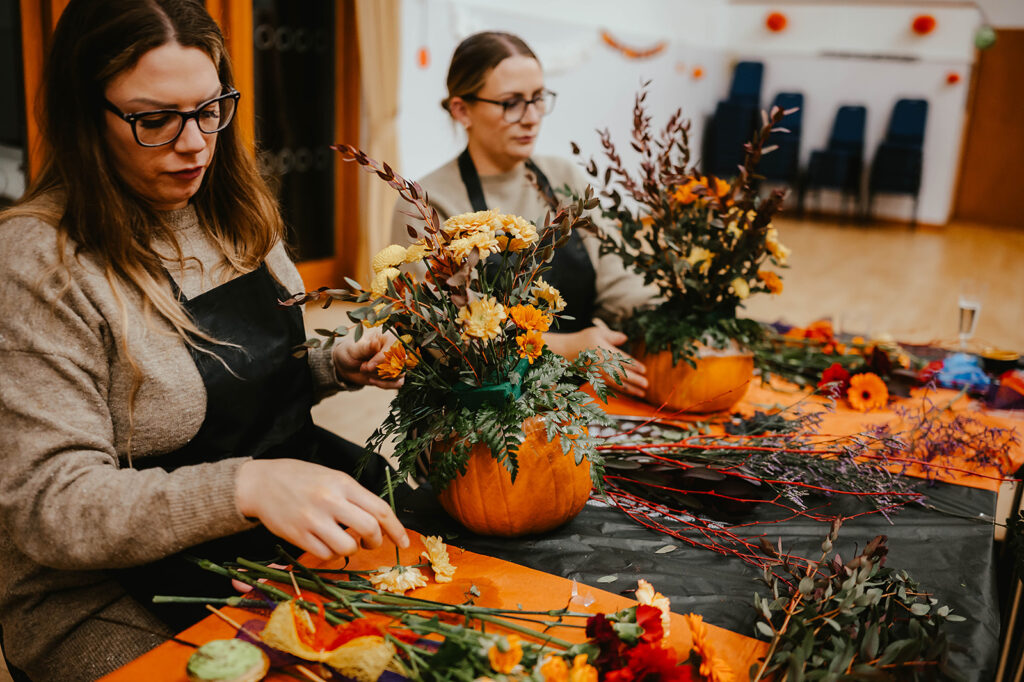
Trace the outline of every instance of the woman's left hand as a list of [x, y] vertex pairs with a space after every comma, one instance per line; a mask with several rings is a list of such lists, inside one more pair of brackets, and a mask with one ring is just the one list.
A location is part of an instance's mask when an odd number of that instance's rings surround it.
[[376, 328], [365, 329], [359, 341], [355, 341], [352, 335], [346, 336], [336, 341], [333, 347], [332, 357], [337, 374], [346, 383], [360, 385], [369, 385], [385, 388], [399, 388], [402, 384], [404, 379], [386, 380], [377, 375], [377, 367], [383, 360], [385, 352], [395, 340], [391, 335], [386, 335]]

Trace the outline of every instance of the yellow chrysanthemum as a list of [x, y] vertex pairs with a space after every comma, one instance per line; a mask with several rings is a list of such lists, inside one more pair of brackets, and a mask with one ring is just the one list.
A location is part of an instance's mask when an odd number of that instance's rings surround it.
[[378, 297], [383, 296], [390, 281], [401, 275], [401, 273], [397, 268], [391, 267], [387, 267], [377, 273], [371, 285], [371, 292], [373, 296]]
[[535, 307], [527, 305], [517, 305], [509, 308], [509, 315], [516, 326], [525, 331], [534, 330], [542, 332], [548, 331], [552, 320], [551, 316], [544, 313]]
[[556, 655], [551, 655], [543, 661], [539, 669], [544, 681], [545, 682], [567, 682], [569, 674], [569, 667], [564, 658]]
[[406, 263], [415, 263], [421, 261], [431, 250], [425, 245], [421, 243], [415, 243], [407, 248], [406, 251], [404, 261]]
[[741, 301], [749, 296], [750, 291], [748, 282], [743, 278], [738, 277], [732, 280], [731, 285], [733, 291]]
[[480, 231], [452, 241], [448, 245], [449, 252], [458, 260], [463, 260], [469, 256], [473, 249], [479, 249], [482, 258], [486, 258], [489, 253], [496, 253], [501, 249], [493, 231]]
[[393, 567], [382, 567], [372, 573], [368, 574], [368, 578], [375, 588], [398, 594], [403, 594], [408, 590], [427, 585], [427, 580], [418, 568], [412, 567], [395, 566]]
[[423, 538], [427, 550], [420, 555], [428, 560], [435, 575], [435, 581], [438, 583], [444, 583], [451, 582], [455, 573], [456, 567], [450, 563], [449, 555], [447, 549], [440, 536], [428, 536]]
[[392, 244], [379, 251], [373, 258], [371, 263], [374, 274], [378, 274], [387, 269], [396, 267], [404, 262], [408, 251], [403, 247], [396, 244]]
[[503, 651], [498, 643], [492, 645], [488, 651], [488, 658], [491, 665], [492, 669], [499, 673], [509, 674], [518, 665], [523, 656], [523, 652], [519, 636], [511, 634], [504, 638], [507, 642], [507, 649]]
[[722, 659], [716, 656], [710, 641], [707, 627], [700, 615], [691, 613], [684, 615], [690, 630], [694, 650], [701, 659], [699, 672], [703, 679], [713, 682], [731, 682], [735, 679], [732, 671]]
[[517, 336], [516, 341], [519, 348], [519, 357], [526, 359], [531, 365], [542, 353], [545, 343], [541, 333], [535, 330], [530, 330], [524, 334]]
[[667, 638], [670, 630], [670, 600], [659, 592], [656, 592], [650, 582], [639, 578], [635, 597], [640, 604], [652, 606], [658, 608], [661, 613], [661, 621], [664, 637]]
[[595, 667], [587, 663], [588, 657], [586, 654], [579, 654], [574, 657], [572, 666], [569, 672], [568, 682], [597, 682], [598, 678], [598, 673]]
[[535, 304], [545, 303], [548, 310], [555, 312], [560, 312], [565, 309], [566, 304], [557, 289], [545, 282], [542, 278], [538, 278], [531, 289], [531, 294], [534, 298]]
[[781, 244], [778, 240], [778, 234], [776, 228], [769, 225], [766, 235], [765, 242], [767, 249], [771, 253], [778, 264], [785, 265], [791, 252], [789, 248]]
[[504, 239], [498, 237], [502, 248], [507, 248], [512, 251], [519, 251], [537, 242], [539, 237], [535, 225], [522, 217], [512, 214], [504, 214], [499, 217], [500, 228], [504, 233]]
[[697, 269], [702, 273], [706, 273], [711, 265], [712, 254], [708, 249], [698, 246], [694, 246], [685, 258], [686, 261], [690, 263], [691, 267]]
[[457, 319], [463, 330], [462, 334], [463, 338], [477, 338], [485, 340], [495, 339], [501, 333], [501, 323], [507, 318], [507, 314], [503, 306], [493, 297], [488, 297], [470, 303], [467, 307], [460, 308], [459, 314]]
[[451, 240], [478, 233], [482, 231], [493, 232], [497, 226], [499, 212], [492, 210], [486, 210], [461, 214], [449, 218], [442, 224], [442, 232]]

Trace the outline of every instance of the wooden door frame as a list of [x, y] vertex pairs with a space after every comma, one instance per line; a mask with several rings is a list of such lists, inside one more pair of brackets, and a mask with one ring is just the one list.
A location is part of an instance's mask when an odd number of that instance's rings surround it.
[[[22, 52], [27, 154], [27, 174], [30, 179], [41, 167], [43, 150], [37, 116], [44, 63], [56, 23], [69, 0], [20, 0], [19, 5]], [[297, 265], [307, 287], [338, 286], [344, 274], [359, 272], [358, 249], [345, 247], [359, 243], [359, 213], [358, 168], [341, 160], [340, 155], [335, 155], [334, 257], [302, 262]], [[252, 152], [255, 147], [255, 91], [252, 0], [206, 0], [207, 9], [223, 30], [237, 88], [243, 93], [236, 116], [241, 136]], [[360, 73], [354, 0], [338, 0], [335, 13], [335, 135], [338, 140], [359, 140], [360, 118]]]

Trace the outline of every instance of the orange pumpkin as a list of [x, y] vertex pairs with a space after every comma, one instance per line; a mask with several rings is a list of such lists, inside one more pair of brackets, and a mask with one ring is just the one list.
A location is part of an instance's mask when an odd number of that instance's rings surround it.
[[753, 354], [738, 349], [721, 351], [701, 347], [696, 357], [696, 368], [683, 360], [674, 366], [671, 351], [666, 350], [653, 354], [647, 354], [642, 347], [635, 357], [646, 366], [646, 377], [649, 383], [644, 401], [659, 407], [663, 405], [672, 410], [691, 413], [707, 413], [728, 410], [741, 400], [746, 392], [753, 375]]
[[583, 508], [591, 491], [590, 464], [586, 458], [577, 466], [572, 448], [568, 453], [563, 453], [559, 438], [549, 442], [542, 417], [534, 416], [523, 423], [525, 441], [517, 448], [518, 472], [514, 484], [508, 469], [492, 457], [489, 447], [482, 444], [475, 445], [471, 452], [466, 472], [451, 481], [439, 495], [440, 504], [452, 517], [477, 534], [510, 537], [542, 532], [552, 529], [575, 517]]

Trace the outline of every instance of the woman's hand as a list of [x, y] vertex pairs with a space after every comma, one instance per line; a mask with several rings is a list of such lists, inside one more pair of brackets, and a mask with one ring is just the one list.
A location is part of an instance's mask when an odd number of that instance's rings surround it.
[[401, 548], [409, 546], [409, 538], [404, 528], [386, 502], [362, 486], [350, 475], [319, 465], [294, 459], [248, 460], [239, 469], [235, 487], [236, 505], [243, 515], [259, 519], [272, 533], [324, 560], [355, 553], [361, 544], [368, 549], [382, 545], [384, 533]]
[[623, 364], [624, 374], [621, 387], [611, 376], [605, 376], [609, 387], [639, 397], [644, 397], [648, 383], [645, 375], [646, 369], [643, 364], [618, 348], [628, 340], [625, 334], [610, 329], [597, 318], [595, 325], [576, 332], [566, 333], [557, 333], [549, 332], [544, 335], [545, 341], [554, 352], [572, 361], [582, 350], [603, 350], [617, 355]]
[[383, 388], [399, 388], [402, 384], [404, 379], [390, 380], [381, 379], [375, 370], [383, 360], [385, 351], [394, 341], [393, 336], [382, 334], [378, 328], [366, 329], [358, 342], [351, 335], [343, 337], [335, 342], [332, 352], [332, 357], [337, 375], [348, 384], [371, 385]]

